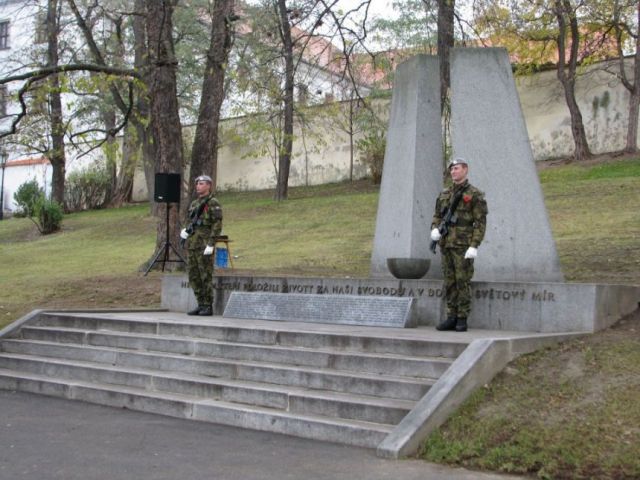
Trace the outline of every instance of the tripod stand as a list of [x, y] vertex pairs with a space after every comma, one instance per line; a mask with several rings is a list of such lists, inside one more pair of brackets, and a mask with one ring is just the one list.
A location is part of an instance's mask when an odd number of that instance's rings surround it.
[[[166, 236], [165, 241], [162, 247], [158, 249], [158, 251], [152, 261], [147, 268], [144, 274], [145, 277], [153, 266], [157, 263], [162, 263], [162, 270], [164, 273], [165, 264], [168, 262], [182, 263], [186, 263], [179, 253], [171, 243], [169, 239], [169, 204], [167, 201], [166, 206]], [[170, 251], [173, 251], [178, 258], [177, 260], [170, 260]], [[163, 255], [163, 259], [158, 261], [160, 255]]]

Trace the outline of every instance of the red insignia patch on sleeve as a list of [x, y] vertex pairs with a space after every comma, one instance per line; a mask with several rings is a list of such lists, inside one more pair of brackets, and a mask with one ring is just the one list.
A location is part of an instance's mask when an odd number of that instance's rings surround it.
[[464, 195], [463, 196], [463, 202], [465, 203], [469, 203], [472, 199], [472, 195], [466, 194]]

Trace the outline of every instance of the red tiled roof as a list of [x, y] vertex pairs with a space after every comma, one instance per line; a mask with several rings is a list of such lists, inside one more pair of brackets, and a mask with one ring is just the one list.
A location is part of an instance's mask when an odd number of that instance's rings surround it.
[[6, 167], [11, 167], [24, 166], [35, 165], [48, 164], [49, 160], [43, 156], [36, 157], [32, 157], [14, 160], [9, 161], [6, 163]]

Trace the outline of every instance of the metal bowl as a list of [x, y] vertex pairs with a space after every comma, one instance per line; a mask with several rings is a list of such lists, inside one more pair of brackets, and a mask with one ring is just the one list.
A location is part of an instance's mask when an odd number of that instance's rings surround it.
[[392, 275], [396, 278], [401, 279], [420, 279], [427, 273], [430, 267], [431, 259], [425, 258], [387, 258], [387, 266]]

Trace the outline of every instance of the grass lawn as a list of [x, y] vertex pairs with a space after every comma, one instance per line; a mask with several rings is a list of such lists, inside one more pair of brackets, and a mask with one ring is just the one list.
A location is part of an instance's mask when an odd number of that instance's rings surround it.
[[[519, 358], [485, 388], [479, 389], [443, 427], [427, 440], [421, 454], [425, 459], [482, 469], [528, 473], [544, 478], [640, 478], [640, 317], [635, 315], [610, 330]], [[144, 277], [139, 269], [153, 254], [157, 220], [149, 215], [149, 204], [65, 215], [62, 232], [42, 237], [30, 220], [15, 218], [0, 222], [0, 328], [36, 308], [159, 306], [161, 273], [155, 271]], [[235, 274], [334, 276], [368, 276], [379, 190], [366, 182], [305, 188], [292, 188], [289, 201], [278, 203], [271, 200], [271, 192], [224, 193], [219, 196], [225, 212], [225, 231], [233, 240]], [[540, 169], [540, 178], [566, 281], [640, 284], [640, 158], [626, 158], [581, 165], [561, 165]]]
[[[476, 469], [526, 474], [551, 479], [640, 479], [640, 335], [640, 311], [636, 312], [610, 329], [518, 358], [486, 386], [476, 391], [449, 420], [424, 442], [420, 456], [425, 460]], [[565, 277], [570, 281], [640, 284], [640, 159], [628, 159], [587, 166], [566, 166], [544, 169], [539, 173]]]

